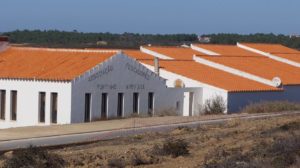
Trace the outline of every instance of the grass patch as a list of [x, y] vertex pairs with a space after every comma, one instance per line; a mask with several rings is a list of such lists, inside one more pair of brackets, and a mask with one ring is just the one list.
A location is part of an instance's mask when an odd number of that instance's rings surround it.
[[249, 105], [244, 108], [241, 112], [246, 113], [265, 113], [276, 112], [291, 111], [295, 111], [300, 110], [300, 105], [299, 103], [295, 103], [286, 101], [273, 101], [269, 102], [263, 102], [252, 104]]

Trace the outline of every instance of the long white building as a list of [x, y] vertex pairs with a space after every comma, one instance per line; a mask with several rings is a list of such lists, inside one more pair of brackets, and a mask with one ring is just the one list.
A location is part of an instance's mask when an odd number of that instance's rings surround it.
[[[227, 104], [227, 113], [236, 112], [250, 103], [273, 100], [279, 100], [300, 101], [300, 68], [290, 62], [299, 63], [296, 59], [290, 60], [286, 55], [284, 59], [277, 59], [280, 55], [271, 57], [267, 52], [251, 48], [250, 44], [241, 44], [235, 46], [202, 45], [194, 44], [190, 48], [182, 47], [151, 47], [145, 46], [138, 50], [95, 50], [31, 48], [10, 46], [6, 41], [0, 43], [0, 128], [4, 128], [28, 126], [42, 126], [54, 124], [66, 124], [86, 122], [109, 119], [127, 117], [134, 115], [155, 115], [167, 111], [186, 116], [198, 115], [205, 101], [221, 95]], [[300, 55], [297, 50], [292, 50], [294, 55]]]

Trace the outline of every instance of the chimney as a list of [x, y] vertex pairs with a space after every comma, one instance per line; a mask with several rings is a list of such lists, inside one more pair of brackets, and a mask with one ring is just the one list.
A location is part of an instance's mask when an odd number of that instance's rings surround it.
[[158, 76], [160, 72], [159, 71], [159, 67], [160, 69], [159, 64], [159, 59], [160, 58], [156, 57], [154, 59], [154, 71]]

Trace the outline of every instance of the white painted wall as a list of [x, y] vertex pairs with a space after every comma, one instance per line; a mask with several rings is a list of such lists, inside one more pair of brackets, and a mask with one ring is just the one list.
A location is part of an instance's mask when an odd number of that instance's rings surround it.
[[[92, 98], [91, 121], [100, 119], [101, 109], [101, 97], [102, 93], [108, 93], [108, 117], [111, 118], [117, 117], [117, 95], [119, 92], [124, 94], [124, 116], [126, 117], [132, 115], [133, 109], [133, 92], [139, 92], [139, 114], [147, 114], [148, 110], [148, 92], [154, 92], [155, 101], [154, 105], [154, 109], [156, 112], [160, 110], [172, 108], [176, 108], [176, 102], [178, 101], [182, 102], [183, 94], [182, 89], [168, 89], [164, 78], [159, 77], [153, 72], [138, 62], [120, 53], [118, 55], [114, 56], [91, 70], [72, 82], [72, 123], [84, 122], [84, 109], [85, 93], [92, 93]], [[138, 88], [129, 88], [132, 85]]]
[[[34, 126], [38, 125], [42, 126], [46, 125], [50, 125], [50, 96], [51, 92], [58, 92], [58, 113], [57, 120], [58, 124], [70, 124], [71, 102], [71, 82], [60, 82], [42, 81], [24, 80], [20, 80], [0, 79], [0, 90], [6, 90], [6, 111], [5, 120], [0, 120], [0, 128], [20, 127], [27, 126]], [[38, 123], [39, 92], [46, 92], [46, 123]], [[13, 89], [17, 91], [17, 121], [10, 121], [10, 93]]]

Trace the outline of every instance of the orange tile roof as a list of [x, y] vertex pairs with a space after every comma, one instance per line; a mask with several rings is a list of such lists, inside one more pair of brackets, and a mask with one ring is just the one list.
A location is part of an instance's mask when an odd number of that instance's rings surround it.
[[45, 49], [41, 48], [29, 48], [15, 47], [11, 47], [4, 52], [0, 52], [0, 78], [19, 78], [26, 79], [49, 80], [72, 80], [77, 77], [84, 73], [93, 67], [107, 59], [113, 55], [115, 55], [115, 53], [86, 52], [82, 50]]
[[[267, 91], [282, 91], [279, 89], [254, 81], [234, 75], [205, 65], [197, 63], [191, 60], [160, 60], [160, 67], [166, 70], [186, 77], [194, 80], [226, 90], [230, 92], [234, 92]], [[125, 55], [126, 54], [134, 58], [143, 63], [153, 66], [154, 64], [153, 57], [139, 51], [130, 51], [132, 52], [125, 51]]]
[[283, 58], [288, 59], [292, 61], [294, 61], [300, 63], [300, 53], [298, 54], [277, 54], [275, 55]]
[[193, 44], [194, 46], [206, 49], [207, 50], [209, 50], [219, 54], [223, 56], [263, 56], [258, 54], [257, 54], [253, 52], [248, 51], [238, 47], [235, 45], [224, 45], [206, 44]]
[[286, 47], [282, 45], [278, 44], [271, 44], [255, 43], [240, 43], [243, 45], [260, 50], [266, 52], [273, 54], [280, 53], [285, 54], [283, 53], [292, 54], [300, 54], [300, 51]]
[[258, 50], [269, 53], [273, 55], [294, 61], [300, 63], [300, 51], [286, 47], [282, 45], [278, 44], [261, 44], [245, 43], [241, 43], [241, 44]]
[[154, 57], [150, 55], [144, 53], [139, 50], [123, 50], [124, 53], [129, 56], [135, 59], [140, 60], [153, 60], [154, 62]]
[[299, 85], [300, 83], [300, 69], [296, 67], [291, 66], [287, 64], [276, 61], [266, 57], [241, 57], [237, 56], [237, 57], [234, 56], [230, 57], [220, 56], [216, 57], [210, 56], [199, 56], [201, 57], [210, 61], [211, 61], [237, 69], [251, 74], [265, 78], [271, 80], [275, 77], [280, 77], [284, 85]]
[[190, 48], [178, 47], [152, 47], [144, 46], [142, 47], [150, 50], [167, 56], [173, 58], [177, 60], [193, 60], [193, 55], [200, 54], [202, 54], [197, 51], [195, 51]]

